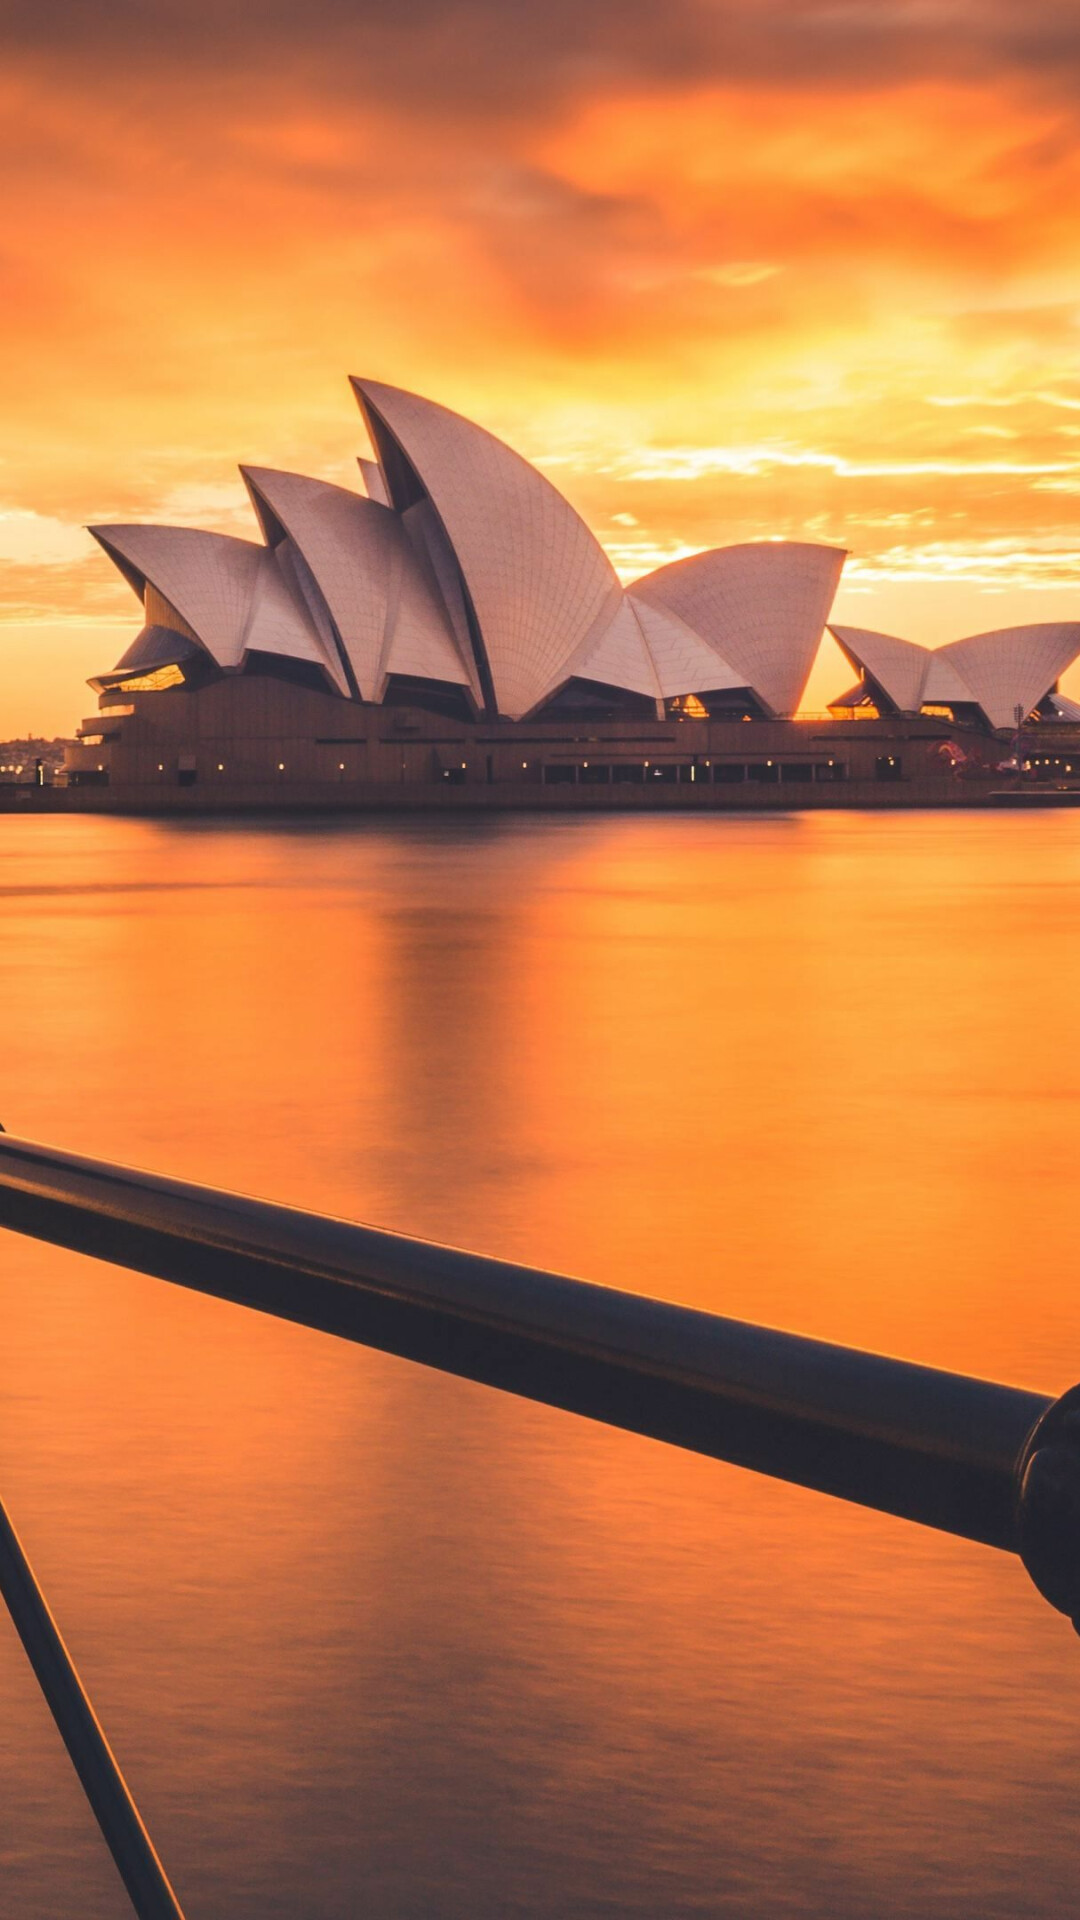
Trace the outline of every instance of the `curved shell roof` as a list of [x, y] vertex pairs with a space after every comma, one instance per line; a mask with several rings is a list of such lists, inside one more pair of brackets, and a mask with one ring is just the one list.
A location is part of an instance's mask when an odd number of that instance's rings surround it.
[[938, 655], [959, 671], [992, 726], [1002, 728], [1015, 724], [1018, 707], [1024, 719], [1080, 652], [1080, 622], [1053, 622], [996, 630], [961, 639], [939, 650]]
[[[487, 431], [440, 405], [382, 383], [353, 379], [377, 445], [388, 433], [427, 492], [454, 551], [471, 601], [498, 711], [509, 718], [521, 718], [567, 677], [568, 663], [594, 630], [613, 619], [622, 591], [611, 563], [578, 513], [538, 471]], [[393, 501], [399, 512], [412, 502], [401, 492]], [[386, 474], [393, 495], [393, 474]]]
[[891, 636], [837, 626], [829, 628], [853, 664], [871, 675], [902, 712], [917, 712], [923, 704], [977, 705], [992, 726], [1003, 729], [1016, 723], [1018, 707], [1026, 718], [1080, 652], [1080, 622], [1058, 622], [1016, 627], [969, 636], [933, 650]]
[[923, 704], [951, 704], [975, 703], [973, 691], [949, 655], [947, 647], [927, 651], [927, 662], [921, 696]]
[[632, 607], [650, 653], [663, 696], [668, 698], [744, 686], [745, 681], [736, 669], [674, 613], [642, 599], [631, 589], [626, 596], [627, 603]]
[[572, 675], [630, 689], [657, 700], [745, 685], [741, 677], [675, 614], [636, 598], [632, 590], [624, 595], [613, 619], [595, 639], [588, 641], [579, 657], [571, 663]]
[[738, 684], [751, 686], [776, 716], [795, 713], [822, 637], [847, 551], [817, 544], [767, 541], [712, 550], [668, 565], [632, 584], [635, 597], [671, 610], [703, 637], [739, 675]]
[[149, 525], [93, 526], [90, 531], [142, 595], [149, 581], [176, 609], [218, 666], [227, 669], [239, 668], [246, 652], [256, 650], [297, 658], [319, 666], [338, 689], [346, 688], [339, 662], [331, 656], [313, 626], [290, 593], [271, 551], [256, 543], [202, 530]]
[[[381, 698], [388, 673], [398, 672], [470, 684], [442, 611], [426, 585], [414, 552], [397, 516], [384, 506], [338, 486], [291, 473], [247, 467], [241, 469], [256, 504], [263, 503], [299, 549], [321, 593], [351, 667], [360, 696], [369, 702]], [[408, 658], [403, 665], [395, 654]]]
[[830, 625], [829, 629], [854, 667], [869, 674], [902, 713], [917, 713], [923, 701], [923, 688], [928, 662], [927, 650], [915, 643], [873, 631]]
[[[578, 514], [541, 473], [486, 431], [436, 403], [383, 383], [353, 380], [379, 458], [359, 462], [367, 496], [320, 480], [269, 469], [243, 468], [266, 544], [195, 529], [148, 525], [105, 525], [89, 529], [144, 601], [145, 633], [182, 633], [226, 672], [238, 670], [253, 651], [308, 662], [342, 695], [378, 703], [393, 676], [460, 686], [477, 709], [515, 720], [535, 711], [572, 677], [592, 679], [656, 700], [745, 688], [770, 714], [788, 715], [798, 708], [846, 557], [843, 549], [802, 542], [756, 542], [705, 552], [658, 569], [624, 592], [605, 553]], [[1080, 652], [1080, 621], [997, 629], [930, 650], [897, 637], [839, 625], [831, 629], [847, 656], [905, 713], [930, 704], [977, 706], [993, 727], [1007, 727], [1041, 701]]]
[[567, 677], [587, 679], [635, 692], [658, 702], [664, 696], [655, 664], [640, 623], [628, 596], [624, 596], [619, 603], [615, 615], [595, 641], [588, 642]]

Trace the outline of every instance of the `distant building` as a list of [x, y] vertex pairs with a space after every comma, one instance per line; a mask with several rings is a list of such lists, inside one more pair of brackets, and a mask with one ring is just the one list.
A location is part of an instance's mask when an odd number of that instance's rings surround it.
[[61, 739], [47, 740], [43, 737], [27, 736], [0, 742], [0, 784], [50, 784], [64, 766], [66, 752], [75, 743]]
[[[958, 642], [936, 654], [884, 636], [833, 629], [861, 679], [811, 740], [804, 723], [794, 723], [847, 555], [838, 547], [772, 540], [711, 550], [662, 568], [624, 589], [592, 531], [545, 477], [485, 430], [433, 402], [376, 382], [352, 381], [377, 457], [360, 463], [364, 494], [291, 473], [242, 467], [261, 538], [250, 541], [187, 528], [114, 524], [90, 529], [141, 600], [144, 624], [116, 667], [93, 680], [101, 705], [66, 761], [72, 785], [103, 786], [133, 805], [208, 804], [279, 804], [288, 799], [360, 804], [430, 798], [434, 788], [486, 785], [514, 805], [510, 787], [738, 784], [711, 771], [719, 758], [745, 770], [761, 760], [763, 785], [793, 755], [791, 785], [836, 784], [840, 735], [876, 720], [886, 740], [940, 741], [943, 722], [983, 736], [1027, 716], [1080, 720], [1057, 693], [1057, 677], [1080, 652], [1080, 623], [1029, 628]], [[883, 752], [851, 776], [896, 783], [901, 756]], [[959, 759], [970, 766], [986, 758], [969, 742]], [[863, 730], [853, 751], [861, 764], [872, 744]], [[929, 744], [931, 779], [946, 777]]]

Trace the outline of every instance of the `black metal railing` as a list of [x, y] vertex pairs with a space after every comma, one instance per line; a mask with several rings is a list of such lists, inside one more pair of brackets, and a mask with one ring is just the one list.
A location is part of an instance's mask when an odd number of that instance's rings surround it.
[[[76, 1156], [0, 1134], [0, 1226], [506, 1391], [1015, 1553], [1050, 1603], [1076, 1621], [1080, 1613], [1080, 1388], [1057, 1398], [824, 1343], [335, 1219]], [[125, 1876], [140, 1916], [180, 1910], [140, 1904]]]

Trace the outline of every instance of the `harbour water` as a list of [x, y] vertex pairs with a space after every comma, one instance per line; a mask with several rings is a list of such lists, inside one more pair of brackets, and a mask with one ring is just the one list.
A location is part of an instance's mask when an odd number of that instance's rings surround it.
[[[1070, 1908], [1075, 1873], [1080, 1645], [1012, 1560], [9, 1236], [0, 1236], [0, 1484], [191, 1920], [543, 1920], [765, 1915], [791, 1920], [1051, 1920]], [[521, 819], [314, 825], [10, 818], [0, 826], [0, 1118], [9, 1132], [1052, 1393], [1080, 1379], [1076, 1166], [1080, 1137], [1080, 823], [1075, 814], [833, 814], [764, 818]], [[0, 1620], [0, 1911], [20, 1920], [122, 1920], [126, 1903], [11, 1629]]]

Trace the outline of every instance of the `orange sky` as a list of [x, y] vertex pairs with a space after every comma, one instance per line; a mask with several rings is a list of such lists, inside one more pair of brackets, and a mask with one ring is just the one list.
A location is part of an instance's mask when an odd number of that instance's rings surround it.
[[[344, 376], [356, 372], [421, 390], [476, 418], [543, 466], [595, 528], [626, 578], [699, 547], [773, 534], [841, 543], [853, 550], [836, 614], [931, 643], [1015, 621], [1080, 616], [1074, 554], [1080, 487], [1080, 31], [1060, 5], [992, 0], [671, 0], [661, 9], [635, 0], [400, 0], [391, 11], [360, 0], [271, 1], [256, 11], [199, 0], [89, 9], [74, 0], [0, 8], [0, 274], [5, 350], [0, 363], [0, 734], [68, 731], [93, 705], [84, 678], [111, 664], [139, 622], [132, 596], [80, 528], [85, 521], [148, 517], [254, 534], [236, 462], [292, 466], [351, 484], [364, 436]], [[826, 655], [810, 690], [816, 705], [846, 677]]]

